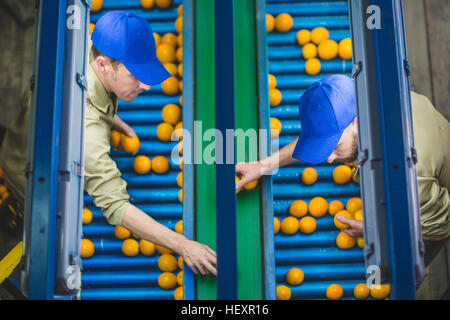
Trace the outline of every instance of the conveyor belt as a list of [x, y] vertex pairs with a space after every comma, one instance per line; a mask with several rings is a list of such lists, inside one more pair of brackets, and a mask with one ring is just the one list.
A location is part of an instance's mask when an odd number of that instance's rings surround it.
[[[330, 38], [338, 42], [344, 38], [350, 37], [347, 1], [321, 1], [267, 0], [266, 12], [276, 17], [279, 13], [289, 13], [293, 19], [293, 27], [288, 33], [280, 33], [275, 30], [268, 34], [269, 73], [276, 77], [276, 87], [282, 92], [282, 101], [279, 106], [271, 108], [271, 116], [279, 119], [283, 125], [279, 143], [280, 149], [295, 139], [301, 129], [298, 119], [298, 101], [305, 90], [314, 82], [328, 75], [337, 73], [350, 75], [352, 63], [338, 58], [331, 61], [321, 61], [321, 73], [314, 76], [306, 75], [305, 70], [305, 61], [302, 57], [302, 48], [296, 43], [296, 32], [301, 29], [311, 30], [316, 27], [323, 26], [329, 30]], [[353, 288], [359, 283], [365, 283], [365, 268], [363, 250], [357, 247], [346, 250], [339, 249], [336, 245], [336, 237], [339, 232], [333, 222], [333, 218], [329, 214], [317, 219], [317, 230], [309, 236], [300, 232], [293, 235], [286, 235], [279, 232], [275, 237], [276, 281], [278, 285], [286, 285], [291, 289], [292, 299], [324, 299], [327, 287], [333, 283], [341, 285], [344, 291], [344, 299], [353, 298]], [[280, 169], [273, 179], [274, 207], [274, 214], [280, 221], [289, 215], [288, 209], [291, 202], [300, 199], [308, 203], [313, 197], [322, 196], [328, 201], [339, 200], [345, 205], [349, 198], [361, 196], [359, 186], [353, 182], [342, 185], [336, 184], [332, 179], [332, 171], [338, 164], [323, 164], [315, 166], [299, 162], [293, 165]], [[304, 282], [297, 286], [292, 286], [286, 283], [286, 273], [293, 267], [300, 268], [304, 273]], [[302, 170], [306, 167], [314, 167], [318, 174], [318, 180], [313, 186], [307, 186], [302, 183], [300, 177]]]
[[[164, 155], [169, 159], [170, 169], [168, 173], [162, 175], [154, 173], [143, 175], [136, 174], [133, 169], [133, 161], [135, 157], [122, 151], [112, 151], [111, 155], [122, 174], [123, 179], [127, 182], [127, 187], [132, 203], [164, 225], [174, 230], [177, 222], [182, 219], [182, 204], [178, 201], [179, 188], [176, 181], [177, 175], [180, 171], [179, 166], [170, 160], [170, 153], [177, 143], [159, 141], [156, 135], [156, 126], [162, 122], [161, 108], [170, 103], [178, 105], [180, 95], [168, 96], [163, 93], [160, 85], [154, 85], [150, 92], [140, 95], [135, 101], [127, 103], [119, 100], [118, 115], [135, 130], [141, 142], [138, 155], [145, 155], [152, 159], [157, 155]], [[108, 224], [100, 211], [93, 204], [92, 198], [85, 194], [85, 206], [93, 212], [93, 222], [83, 226], [83, 237], [91, 240], [95, 246], [95, 253], [92, 257], [82, 260], [82, 287], [80, 299], [173, 299], [174, 289], [167, 290], [159, 287], [157, 281], [158, 277], [162, 272], [158, 267], [158, 259], [160, 255], [157, 251], [153, 256], [145, 256], [140, 253], [134, 257], [125, 256], [121, 251], [122, 240], [117, 239], [114, 235], [114, 227]], [[125, 10], [136, 14], [146, 19], [150, 22], [152, 29], [162, 37], [165, 33], [170, 32], [177, 35], [174, 24], [177, 14], [177, 7], [183, 0], [173, 0], [170, 9], [159, 9], [155, 7], [149, 10], [142, 10], [139, 0], [104, 0], [101, 12], [91, 14], [91, 21], [95, 23], [102, 15], [112, 10]], [[177, 275], [180, 270], [178, 269], [173, 273]]]

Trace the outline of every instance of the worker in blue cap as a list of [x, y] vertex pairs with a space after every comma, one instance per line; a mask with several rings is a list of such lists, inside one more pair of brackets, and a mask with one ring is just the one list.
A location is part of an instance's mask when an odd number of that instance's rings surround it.
[[[236, 190], [248, 183], [259, 178], [263, 175], [270, 174], [274, 169], [285, 166], [300, 160], [308, 163], [317, 164], [325, 162], [331, 163], [335, 161], [344, 163], [356, 162], [358, 150], [357, 141], [358, 131], [356, 113], [355, 89], [353, 81], [349, 77], [342, 75], [332, 75], [316, 82], [304, 92], [299, 102], [299, 117], [301, 125], [301, 131], [299, 137], [269, 157], [256, 162], [236, 164], [236, 172], [244, 176], [236, 185]], [[430, 262], [437, 248], [447, 240], [450, 234], [450, 148], [450, 124], [434, 107], [428, 99], [421, 95], [411, 92], [411, 96], [415, 143], [418, 156], [417, 169], [420, 204], [422, 233], [425, 245], [425, 264]], [[344, 231], [353, 237], [363, 237], [363, 223], [338, 215], [337, 219], [350, 226]]]
[[[130, 137], [135, 135], [134, 130], [117, 116], [118, 99], [125, 101], [133, 101], [142, 92], [170, 77], [169, 73], [157, 58], [153, 33], [149, 23], [142, 18], [124, 11], [111, 11], [102, 16], [98, 21], [92, 33], [87, 74], [88, 85], [85, 114], [85, 189], [100, 209], [110, 224], [123, 226], [141, 238], [175, 251], [183, 257], [183, 261], [197, 274], [205, 275], [210, 273], [216, 276], [217, 254], [207, 246], [188, 239], [159, 223], [129, 202], [129, 196], [126, 189], [127, 183], [121, 178], [121, 174], [110, 155], [110, 143], [111, 129], [117, 130]], [[19, 116], [7, 131], [0, 152], [0, 166], [3, 170], [3, 177], [12, 196], [2, 207], [8, 212], [0, 216], [9, 216], [13, 219], [19, 216], [8, 209], [10, 204], [14, 211], [20, 214], [24, 204], [26, 182], [25, 170], [28, 128], [28, 117], [31, 93], [28, 89], [22, 100], [22, 109]], [[20, 220], [12, 226], [19, 230]]]

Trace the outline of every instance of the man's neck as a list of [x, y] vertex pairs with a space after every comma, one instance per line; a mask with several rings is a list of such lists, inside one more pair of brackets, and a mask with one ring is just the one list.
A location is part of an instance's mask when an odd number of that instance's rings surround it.
[[98, 78], [101, 83], [108, 94], [109, 95], [113, 94], [113, 93], [111, 89], [107, 84], [104, 74], [99, 70], [95, 64], [95, 61], [92, 61], [90, 64]]

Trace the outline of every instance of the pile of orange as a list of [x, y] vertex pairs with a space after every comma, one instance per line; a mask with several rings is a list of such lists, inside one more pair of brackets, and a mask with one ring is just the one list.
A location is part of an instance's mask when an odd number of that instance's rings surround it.
[[82, 258], [90, 258], [95, 252], [95, 247], [93, 243], [88, 239], [84, 239], [84, 237], [81, 241], [80, 254]]
[[134, 154], [134, 153], [138, 152], [140, 145], [140, 141], [136, 134], [135, 136], [129, 137], [124, 134], [121, 137], [121, 144], [124, 151]]
[[[92, 211], [86, 208], [83, 208], [82, 215], [82, 222], [83, 224], [87, 224], [91, 223], [93, 219], [93, 215]], [[2, 195], [0, 190], [0, 196]], [[0, 188], [2, 187], [1, 185]]]
[[356, 243], [356, 238], [350, 236], [345, 232], [341, 231], [336, 238], [336, 244], [340, 249], [344, 249], [344, 250], [352, 248]]
[[[270, 120], [270, 127], [271, 137], [274, 138], [278, 137], [280, 134], [282, 129], [282, 125], [280, 120], [274, 117], [271, 117]], [[273, 90], [278, 90], [276, 89], [275, 89]]]
[[171, 254], [163, 254], [159, 257], [158, 262], [158, 267], [161, 271], [166, 272], [172, 272], [176, 270], [177, 270], [178, 266], [177, 263], [177, 259]]
[[150, 256], [155, 254], [156, 250], [156, 248], [155, 244], [149, 241], [142, 239], [141, 239], [139, 243], [139, 249], [142, 254], [146, 256]]
[[344, 184], [350, 181], [351, 179], [352, 174], [352, 170], [349, 166], [345, 165], [338, 165], [333, 171], [332, 176], [335, 183], [340, 184]]
[[281, 13], [277, 15], [275, 19], [275, 28], [278, 32], [282, 32], [284, 33], [290, 31], [293, 25], [293, 20], [291, 16], [289, 14], [285, 13]]
[[162, 174], [166, 173], [169, 169], [170, 168], [170, 164], [168, 160], [165, 156], [159, 155], [157, 156], [155, 156], [152, 160], [152, 169], [155, 173]]
[[103, 0], [93, 0], [91, 3], [91, 11], [93, 12], [97, 12], [101, 10], [103, 5]]
[[147, 174], [151, 169], [151, 161], [148, 157], [143, 155], [140, 155], [136, 157], [133, 162], [133, 166], [136, 173], [141, 174]]
[[287, 217], [286, 217], [281, 221], [280, 228], [282, 233], [289, 235], [295, 234], [299, 229], [299, 222], [295, 217], [289, 216]]
[[292, 295], [291, 291], [288, 286], [282, 285], [278, 285], [276, 288], [276, 294], [277, 300], [290, 300]]
[[317, 171], [313, 168], [306, 168], [302, 171], [301, 178], [302, 182], [307, 185], [311, 185], [315, 183], [317, 180], [318, 176]]
[[275, 26], [275, 18], [270, 14], [266, 14], [266, 29], [268, 33], [272, 32], [274, 30]]
[[176, 275], [170, 272], [164, 272], [160, 274], [158, 278], [158, 283], [159, 287], [160, 287], [167, 290], [172, 289], [177, 285], [177, 280]]
[[322, 197], [315, 197], [309, 202], [308, 209], [309, 213], [314, 217], [319, 218], [325, 215], [328, 211], [328, 204], [326, 200]]
[[130, 257], [138, 255], [139, 251], [139, 244], [135, 239], [129, 238], [123, 241], [121, 249], [122, 249], [123, 254]]
[[316, 220], [312, 217], [308, 216], [304, 216], [306, 217], [301, 218], [299, 222], [299, 226], [298, 226], [300, 231], [305, 234], [310, 234], [314, 232], [316, 230], [317, 226]]
[[289, 214], [297, 218], [300, 218], [306, 215], [308, 211], [308, 205], [305, 201], [301, 200], [296, 200], [292, 202], [289, 207]]
[[338, 211], [334, 216], [334, 222], [335, 226], [339, 229], [345, 229], [349, 227], [347, 224], [340, 222], [337, 218], [338, 215], [340, 215], [345, 217], [349, 219], [353, 219], [353, 214], [346, 210], [340, 210], [342, 211]]

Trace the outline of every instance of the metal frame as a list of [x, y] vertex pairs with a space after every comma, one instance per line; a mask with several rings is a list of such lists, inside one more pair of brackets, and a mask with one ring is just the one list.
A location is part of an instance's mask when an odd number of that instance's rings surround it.
[[[354, 66], [353, 73], [357, 94], [359, 163], [361, 167], [361, 183], [364, 217], [366, 266], [378, 265], [382, 283], [391, 282], [391, 299], [415, 299], [415, 279], [420, 280], [423, 276], [423, 263], [421, 247], [420, 222], [414, 151], [409, 87], [405, 40], [401, 1], [395, 0], [349, 0]], [[368, 8], [372, 5], [379, 9], [380, 29], [367, 28], [366, 21], [373, 12]]]

